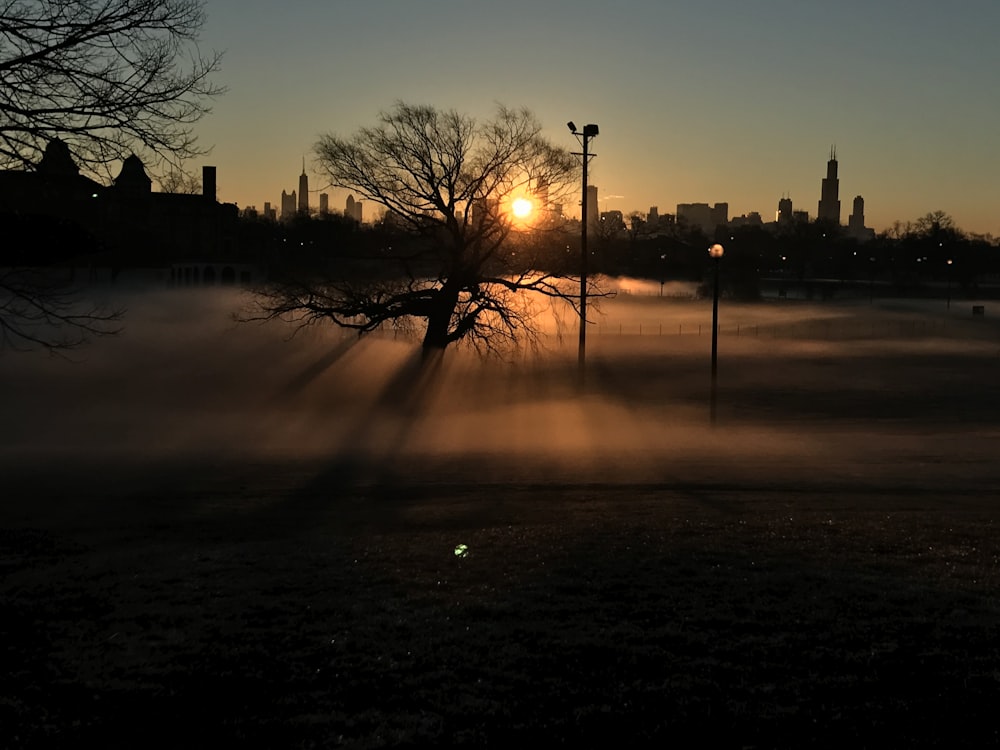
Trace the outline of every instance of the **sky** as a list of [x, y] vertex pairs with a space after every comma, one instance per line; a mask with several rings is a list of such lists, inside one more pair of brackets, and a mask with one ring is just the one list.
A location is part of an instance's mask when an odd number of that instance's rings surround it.
[[[281, 190], [296, 190], [305, 157], [313, 207], [325, 185], [311, 151], [322, 134], [350, 135], [401, 100], [488, 119], [498, 103], [533, 110], [553, 143], [580, 150], [565, 123], [598, 124], [590, 182], [598, 187], [600, 210], [675, 212], [677, 203], [728, 203], [731, 217], [756, 211], [768, 222], [785, 194], [814, 218], [831, 147], [835, 146], [839, 165], [841, 213], [845, 225], [856, 195], [864, 196], [866, 225], [879, 230], [941, 209], [966, 231], [1000, 235], [1000, 147], [1000, 46], [994, 40], [1000, 24], [1000, 4], [995, 0], [962, 0], [958, 3], [921, 0], [704, 0], [596, 2], [589, 0], [491, 0], [297, 0], [281, 3], [259, 0], [207, 0], [201, 48], [225, 53], [217, 82], [228, 89], [196, 128], [201, 145], [213, 148], [199, 163], [218, 167], [218, 199], [244, 206], [280, 205]], [[346, 193], [330, 191], [332, 208], [342, 209]]]

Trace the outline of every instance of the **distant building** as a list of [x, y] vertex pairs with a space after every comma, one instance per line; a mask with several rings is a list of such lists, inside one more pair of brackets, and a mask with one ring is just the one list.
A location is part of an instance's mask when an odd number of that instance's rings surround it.
[[864, 230], [864, 198], [859, 195], [854, 198], [853, 205], [853, 210], [848, 221], [848, 227], [853, 232]]
[[[497, 201], [494, 199], [480, 200], [473, 201], [470, 219], [472, 226], [478, 227], [490, 224], [494, 221], [496, 217]], [[353, 201], [353, 196], [348, 199]]]
[[299, 178], [298, 203], [297, 207], [299, 212], [306, 215], [309, 213], [309, 201], [308, 178], [305, 169], [305, 163], [303, 157], [303, 167], [302, 172]]
[[848, 234], [855, 239], [862, 241], [866, 241], [874, 238], [875, 234], [874, 229], [867, 228], [865, 225], [864, 210], [864, 198], [859, 195], [854, 198], [853, 205], [853, 210], [848, 221]]
[[614, 235], [625, 229], [625, 224], [623, 212], [619, 210], [610, 210], [600, 213], [600, 222], [605, 231], [609, 235]]
[[836, 149], [832, 146], [827, 167], [827, 176], [821, 182], [821, 198], [818, 205], [818, 217], [819, 221], [825, 221], [840, 225], [841, 207], [839, 197], [838, 163], [836, 157]]
[[533, 192], [535, 205], [542, 211], [547, 211], [551, 210], [549, 194], [549, 182], [544, 178], [540, 178], [536, 184]]
[[277, 221], [277, 212], [272, 206], [270, 202], [265, 202], [263, 212], [262, 218], [269, 221]]
[[296, 193], [294, 190], [289, 194], [283, 190], [281, 196], [281, 220], [287, 220], [292, 218], [296, 215], [297, 207]]
[[319, 214], [324, 215], [329, 214], [329, 195], [326, 193], [321, 193], [319, 196]]
[[346, 202], [344, 216], [353, 219], [359, 223], [362, 223], [363, 217], [363, 203], [354, 199], [353, 195], [349, 195]]
[[713, 207], [706, 203], [693, 203], [691, 204], [678, 204], [676, 215], [678, 222], [686, 224], [691, 227], [697, 227], [710, 237], [714, 234], [717, 226], [729, 224], [728, 203], [716, 203]]
[[764, 223], [760, 213], [753, 211], [738, 217], [734, 217], [729, 221], [729, 226], [734, 227], [745, 227], [750, 226], [763, 227]]
[[776, 222], [780, 225], [785, 225], [793, 223], [793, 204], [791, 198], [786, 196], [780, 199], [778, 203], [778, 209], [776, 215]]
[[675, 215], [670, 213], [660, 214], [657, 206], [652, 206], [646, 218], [646, 223], [643, 229], [648, 236], [661, 236], [661, 234], [672, 235], [676, 223], [676, 219]]

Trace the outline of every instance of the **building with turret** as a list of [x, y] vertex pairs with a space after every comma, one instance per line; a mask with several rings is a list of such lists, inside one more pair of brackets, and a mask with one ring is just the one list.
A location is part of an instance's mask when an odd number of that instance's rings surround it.
[[219, 259], [235, 257], [237, 250], [235, 241], [238, 212], [235, 205], [218, 203], [215, 199], [215, 167], [203, 168], [203, 194], [181, 194], [152, 192], [152, 181], [138, 155], [127, 156], [110, 187], [81, 174], [65, 141], [52, 139], [34, 170], [0, 170], [0, 219], [13, 236], [31, 237], [31, 242], [9, 243], [2, 261], [16, 265], [72, 262], [115, 269], [162, 267], [179, 258], [198, 257]]

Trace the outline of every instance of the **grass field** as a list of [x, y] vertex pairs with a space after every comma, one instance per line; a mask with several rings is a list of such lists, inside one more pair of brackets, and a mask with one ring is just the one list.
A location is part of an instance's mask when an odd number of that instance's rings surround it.
[[[708, 424], [708, 331], [704, 303], [646, 298], [609, 300], [589, 341], [585, 388], [575, 383], [575, 340], [507, 364], [455, 352], [429, 378], [411, 363], [412, 344], [387, 337], [352, 346], [329, 331], [311, 331], [286, 342], [287, 330], [229, 325], [230, 298], [173, 293], [133, 300], [125, 335], [96, 343], [75, 363], [26, 354], [0, 358], [5, 429], [0, 439], [0, 637], [0, 745], [11, 748], [508, 746], [531, 739], [574, 747], [649, 745], [748, 747], [979, 747], [1000, 745], [1000, 492], [1000, 336], [994, 322], [922, 304], [723, 305], [718, 424]], [[644, 335], [624, 333], [642, 320]]]

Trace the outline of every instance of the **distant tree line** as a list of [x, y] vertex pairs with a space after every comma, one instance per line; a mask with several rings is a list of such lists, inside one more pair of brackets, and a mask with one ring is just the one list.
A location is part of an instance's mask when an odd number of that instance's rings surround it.
[[[1000, 249], [994, 237], [963, 232], [949, 215], [938, 210], [906, 223], [898, 222], [868, 242], [851, 237], [845, 228], [822, 222], [798, 223], [776, 229], [761, 226], [719, 227], [711, 237], [700, 228], [677, 223], [652, 235], [631, 228], [607, 232], [598, 227], [589, 234], [589, 271], [612, 276], [628, 276], [653, 280], [701, 282], [706, 289], [711, 268], [706, 248], [717, 241], [725, 246], [722, 286], [726, 297], [751, 300], [761, 296], [763, 284], [822, 282], [825, 295], [841, 286], [859, 288], [866, 284], [878, 284], [881, 294], [919, 297], [944, 282], [952, 285], [956, 295], [985, 296], [1000, 292]], [[378, 260], [417, 247], [418, 240], [409, 230], [388, 220], [362, 226], [338, 214], [316, 217], [300, 216], [288, 222], [243, 221], [241, 246], [255, 245], [261, 262], [276, 269], [325, 270], [351, 259], [354, 272], [378, 274], [387, 270]], [[576, 220], [547, 225], [544, 229], [517, 233], [505, 248], [509, 268], [572, 275], [580, 264], [580, 225]], [[435, 274], [435, 267], [412, 268], [413, 273]]]

